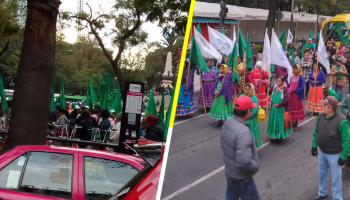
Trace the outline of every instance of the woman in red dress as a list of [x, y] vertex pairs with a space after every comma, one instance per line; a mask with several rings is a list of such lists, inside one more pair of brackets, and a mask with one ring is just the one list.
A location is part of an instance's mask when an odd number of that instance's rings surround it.
[[259, 60], [256, 64], [256, 68], [251, 71], [249, 75], [249, 76], [253, 83], [256, 89], [256, 95], [259, 101], [259, 105], [263, 108], [265, 108], [267, 105], [267, 101], [266, 88], [268, 84], [268, 79], [269, 73], [264, 70], [261, 67], [262, 62], [260, 61]]

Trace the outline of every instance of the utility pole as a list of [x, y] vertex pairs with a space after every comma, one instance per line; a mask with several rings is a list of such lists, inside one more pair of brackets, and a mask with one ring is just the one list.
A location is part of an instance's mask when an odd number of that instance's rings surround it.
[[[294, 0], [291, 0], [291, 23], [290, 27], [292, 35], [294, 36], [294, 32], [293, 23], [294, 7]], [[292, 37], [294, 38], [296, 37]]]

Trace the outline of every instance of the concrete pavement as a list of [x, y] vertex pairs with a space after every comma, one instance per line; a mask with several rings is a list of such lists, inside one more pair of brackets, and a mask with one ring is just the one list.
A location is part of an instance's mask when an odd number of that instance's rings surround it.
[[[161, 198], [167, 200], [207, 199], [214, 200], [225, 199], [226, 183], [224, 171], [223, 155], [220, 145], [220, 133], [221, 129], [213, 126], [217, 122], [204, 115], [203, 107], [197, 106], [198, 111], [185, 120], [176, 119], [173, 132], [165, 177], [165, 182]], [[312, 135], [315, 127], [316, 117], [310, 117], [310, 112], [306, 110], [306, 118], [303, 123], [299, 122], [300, 128], [298, 132], [293, 132], [286, 140], [284, 145], [268, 143], [269, 139], [268, 137], [264, 147], [258, 150], [259, 157], [261, 164], [259, 172], [254, 177], [255, 181], [262, 199], [277, 200], [283, 199], [288, 200], [307, 200], [317, 193], [318, 187], [318, 171], [317, 158], [311, 155], [311, 149]], [[343, 170], [343, 199], [350, 199], [350, 168]], [[265, 126], [265, 121], [260, 124], [261, 133], [264, 140]], [[330, 177], [329, 179], [329, 195], [328, 200], [332, 199], [331, 196]], [[344, 89], [344, 98], [348, 91], [348, 84]], [[195, 101], [199, 93], [195, 92]], [[304, 100], [304, 109], [306, 104]]]

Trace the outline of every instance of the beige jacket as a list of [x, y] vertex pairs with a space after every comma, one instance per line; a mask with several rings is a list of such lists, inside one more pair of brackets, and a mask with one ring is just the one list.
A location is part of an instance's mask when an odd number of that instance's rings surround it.
[[[337, 70], [336, 65], [333, 65], [331, 69], [330, 74], [332, 77], [332, 81], [335, 85], [336, 84], [337, 78]], [[344, 83], [346, 82], [346, 78], [347, 72], [346, 67], [343, 65], [341, 65], [340, 68], [339, 73], [340, 71], [341, 79]]]

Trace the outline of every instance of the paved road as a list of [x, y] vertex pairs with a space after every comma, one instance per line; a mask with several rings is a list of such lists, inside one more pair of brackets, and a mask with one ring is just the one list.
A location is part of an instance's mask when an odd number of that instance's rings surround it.
[[[198, 111], [185, 120], [180, 119], [176, 119], [171, 143], [169, 157], [165, 177], [165, 182], [162, 194], [162, 199], [169, 200], [182, 200], [197, 199], [220, 200], [225, 198], [226, 183], [223, 164], [223, 155], [220, 145], [220, 129], [213, 126], [216, 122], [204, 114], [203, 108], [198, 106]], [[307, 200], [317, 193], [318, 185], [317, 157], [312, 157], [310, 151], [313, 131], [315, 126], [316, 118], [310, 118], [310, 111], [306, 111], [306, 118], [303, 122], [299, 122], [300, 128], [299, 132], [293, 132], [286, 140], [284, 145], [268, 143], [269, 139], [258, 152], [261, 164], [260, 170], [254, 177], [260, 194], [262, 199], [277, 200]], [[343, 170], [343, 194], [344, 199], [350, 199], [350, 169]], [[265, 125], [265, 121], [259, 125], [261, 132], [264, 136]], [[329, 196], [331, 196], [330, 181], [329, 182]], [[195, 92], [195, 101], [199, 93]], [[348, 91], [348, 86], [346, 86], [343, 91]]]

